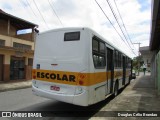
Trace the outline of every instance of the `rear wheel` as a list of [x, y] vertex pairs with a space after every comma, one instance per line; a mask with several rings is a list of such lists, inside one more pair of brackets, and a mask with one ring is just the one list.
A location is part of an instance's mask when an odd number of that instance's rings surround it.
[[114, 88], [114, 96], [117, 96], [118, 94], [118, 82], [116, 82]]

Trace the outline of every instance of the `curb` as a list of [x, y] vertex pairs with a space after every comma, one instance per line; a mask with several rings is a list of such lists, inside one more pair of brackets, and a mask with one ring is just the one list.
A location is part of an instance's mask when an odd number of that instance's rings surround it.
[[0, 89], [0, 92], [4, 92], [9, 91], [21, 89], [30, 88], [33, 86], [29, 85], [31, 86], [23, 86], [12, 88], [8, 88]]
[[23, 82], [19, 82], [11, 83], [6, 83], [0, 84], [0, 92], [10, 91], [15, 90], [21, 89], [30, 88], [32, 87], [32, 81], [27, 81]]

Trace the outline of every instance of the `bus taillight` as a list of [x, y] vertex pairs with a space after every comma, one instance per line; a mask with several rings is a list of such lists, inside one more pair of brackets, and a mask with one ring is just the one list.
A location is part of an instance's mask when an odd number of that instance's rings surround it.
[[84, 83], [81, 79], [79, 82], [79, 85], [83, 85]]
[[37, 76], [33, 75], [33, 79], [36, 79], [36, 77]]

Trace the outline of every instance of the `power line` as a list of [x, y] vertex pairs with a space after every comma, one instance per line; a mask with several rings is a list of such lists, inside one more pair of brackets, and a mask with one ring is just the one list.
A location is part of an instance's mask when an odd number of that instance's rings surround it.
[[120, 13], [117, 5], [115, 0], [114, 1], [115, 5], [120, 17], [124, 27], [128, 37], [130, 41], [133, 46], [134, 48], [134, 46], [129, 35], [124, 23], [122, 17]]
[[[111, 4], [110, 4], [109, 0], [106, 0], [110, 8], [112, 13], [114, 16], [114, 17], [116, 20], [120, 29], [123, 34], [123, 36], [124, 36], [126, 41], [130, 48], [132, 52], [136, 55], [129, 43], [125, 34], [124, 33], [124, 32], [121, 27], [116, 15], [113, 9]], [[131, 43], [132, 43], [132, 42], [131, 41]]]
[[[117, 5], [115, 0], [114, 1], [115, 5], [119, 15], [122, 22], [123, 26], [124, 27], [128, 37], [134, 49], [135, 49], [135, 48], [132, 42], [127, 30], [124, 23], [121, 15]], [[134, 52], [135, 56], [137, 54], [132, 50]]]
[[51, 5], [52, 10], [58, 19], [61, 25], [64, 27], [61, 21], [56, 12], [51, 4], [49, 0], [48, 0], [50, 7]]
[[30, 9], [34, 15], [36, 18], [37, 16], [32, 8], [29, 3], [28, 0], [26, 0], [27, 5], [31, 8]]
[[[96, 0], [95, 1], [96, 3], [99, 7], [105, 16], [113, 27], [117, 33], [127, 46], [128, 46], [125, 42], [124, 40], [117, 30], [114, 26], [112, 22], [111, 21], [102, 8]], [[135, 53], [134, 52], [134, 54], [135, 54]]]
[[123, 35], [126, 40], [126, 41], [131, 49], [132, 49], [132, 48], [129, 43], [120, 25], [116, 15], [110, 3], [109, 4], [109, 0], [106, 0], [109, 6], [114, 17], [116, 21], [117, 22], [120, 29]]
[[[20, 0], [19, 1], [19, 3], [22, 5], [18, 7], [24, 8], [22, 9], [25, 10], [26, 13], [26, 9], [25, 9], [26, 7], [27, 9], [26, 4], [24, 1]], [[27, 14], [27, 16], [29, 16], [30, 18], [31, 19], [32, 19], [31, 16], [28, 15], [30, 14]]]
[[[122, 37], [114, 26], [112, 22], [111, 21], [102, 8], [99, 3], [95, 0], [95, 1], [103, 13], [109, 21], [110, 23], [113, 27], [120, 37], [124, 42], [127, 46], [128, 46]], [[130, 48], [135, 55], [136, 55], [133, 51], [131, 47]]]
[[96, 0], [95, 1], [105, 16], [113, 27], [122, 40], [125, 42], [122, 37], [117, 30], [111, 21], [102, 8]]
[[35, 1], [36, 0], [33, 0], [34, 3], [36, 7], [42, 18], [47, 27], [48, 28], [49, 28], [45, 20], [38, 7]]

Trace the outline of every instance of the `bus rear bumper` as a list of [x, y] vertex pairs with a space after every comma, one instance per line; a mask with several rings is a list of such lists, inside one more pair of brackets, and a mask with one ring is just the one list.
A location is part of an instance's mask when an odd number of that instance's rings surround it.
[[32, 85], [32, 90], [33, 94], [39, 96], [51, 99], [53, 99], [64, 102], [73, 104], [81, 106], [88, 106], [88, 100], [87, 102], [88, 98], [87, 100], [87, 94], [88, 93], [84, 92], [81, 94], [77, 95], [73, 95], [59, 94], [54, 93], [43, 90], [40, 89]]

